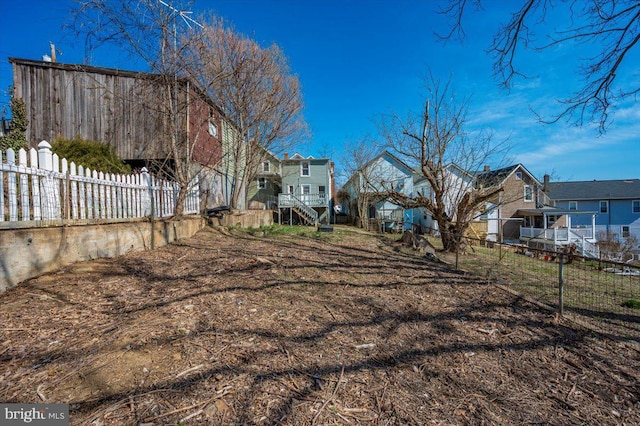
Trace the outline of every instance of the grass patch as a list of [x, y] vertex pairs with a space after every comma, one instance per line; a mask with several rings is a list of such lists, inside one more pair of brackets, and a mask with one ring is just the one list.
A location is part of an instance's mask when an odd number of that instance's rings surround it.
[[640, 309], [640, 301], [638, 300], [633, 299], [630, 299], [623, 301], [621, 304], [622, 307], [633, 309]]

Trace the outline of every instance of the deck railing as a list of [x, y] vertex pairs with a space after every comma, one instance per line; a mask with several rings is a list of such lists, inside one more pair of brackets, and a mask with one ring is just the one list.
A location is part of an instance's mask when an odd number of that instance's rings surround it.
[[328, 207], [328, 197], [324, 194], [278, 194], [278, 206], [281, 208], [296, 207], [296, 199], [302, 201], [306, 206], [311, 207]]
[[598, 257], [599, 253], [597, 245], [592, 241], [593, 237], [593, 233], [592, 229], [582, 228], [547, 228], [549, 229], [526, 227], [520, 227], [520, 237], [528, 239], [544, 239], [555, 245], [567, 245], [573, 242], [578, 247], [581, 254], [590, 257]]

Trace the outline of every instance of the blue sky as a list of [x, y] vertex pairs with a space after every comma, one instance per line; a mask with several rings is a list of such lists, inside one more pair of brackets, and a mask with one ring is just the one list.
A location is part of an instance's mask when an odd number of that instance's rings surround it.
[[[437, 42], [434, 33], [446, 31], [445, 18], [435, 13], [437, 2], [418, 0], [198, 0], [192, 9], [197, 14], [206, 10], [214, 12], [263, 45], [276, 42], [289, 58], [292, 70], [302, 81], [306, 117], [313, 138], [300, 150], [303, 155], [332, 156], [340, 170], [344, 145], [375, 133], [378, 116], [392, 111], [401, 116], [421, 109], [426, 95], [423, 77], [429, 70], [442, 81], [451, 78], [457, 97], [471, 97], [467, 121], [471, 129], [491, 129], [498, 139], [510, 138], [512, 161], [522, 163], [541, 180], [543, 173], [551, 174], [553, 180], [602, 180], [640, 177], [640, 104], [631, 102], [617, 107], [612, 124], [605, 135], [599, 137], [594, 129], [587, 127], [577, 128], [562, 122], [552, 125], [539, 124], [530, 108], [547, 116], [557, 109], [556, 98], [569, 95], [579, 81], [575, 71], [579, 59], [593, 53], [590, 48], [565, 44], [541, 53], [526, 53], [518, 59], [531, 78], [519, 81], [509, 93], [503, 91], [492, 77], [492, 59], [485, 53], [497, 28], [508, 16], [500, 1], [486, 1], [484, 12], [466, 20], [467, 39], [462, 44], [452, 41], [445, 44]], [[51, 40], [61, 52], [57, 61], [67, 63], [83, 63], [84, 45], [60, 29], [69, 19], [70, 0], [0, 0], [0, 111], [9, 105], [5, 93], [13, 78], [7, 57], [38, 59], [48, 52]], [[128, 69], [139, 69], [113, 50], [104, 49], [93, 54], [91, 65]], [[628, 63], [640, 63], [640, 52], [634, 52]], [[640, 86], [640, 70], [629, 76]]]

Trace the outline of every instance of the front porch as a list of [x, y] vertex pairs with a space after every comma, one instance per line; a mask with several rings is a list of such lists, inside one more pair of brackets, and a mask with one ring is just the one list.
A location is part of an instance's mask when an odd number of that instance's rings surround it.
[[[518, 214], [523, 216], [523, 224], [520, 228], [519, 240], [527, 244], [527, 246], [551, 250], [556, 250], [560, 248], [575, 245], [579, 254], [589, 257], [599, 258], [599, 249], [596, 243], [595, 218], [595, 212], [588, 212], [566, 211], [548, 207], [537, 209], [528, 209], [518, 210]], [[572, 227], [570, 214], [586, 214], [592, 216], [591, 226]]]

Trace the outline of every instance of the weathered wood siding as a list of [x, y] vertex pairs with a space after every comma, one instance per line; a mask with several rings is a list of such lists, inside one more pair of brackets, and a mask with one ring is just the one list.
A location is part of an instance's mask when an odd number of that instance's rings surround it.
[[107, 143], [115, 147], [119, 156], [126, 160], [164, 159], [169, 156], [172, 137], [175, 127], [168, 119], [177, 115], [179, 145], [186, 148], [185, 142], [188, 136], [190, 143], [189, 151], [206, 165], [219, 162], [221, 149], [221, 136], [215, 137], [208, 133], [208, 120], [213, 119], [221, 128], [219, 114], [191, 88], [187, 97], [186, 81], [178, 81], [177, 114], [171, 115], [167, 112], [172, 106], [171, 92], [174, 87], [171, 81], [162, 83], [156, 75], [102, 68], [26, 60], [12, 58], [16, 96], [25, 101], [29, 122], [26, 138], [33, 147], [42, 139], [53, 140], [59, 136], [72, 139], [77, 135], [83, 138]]

